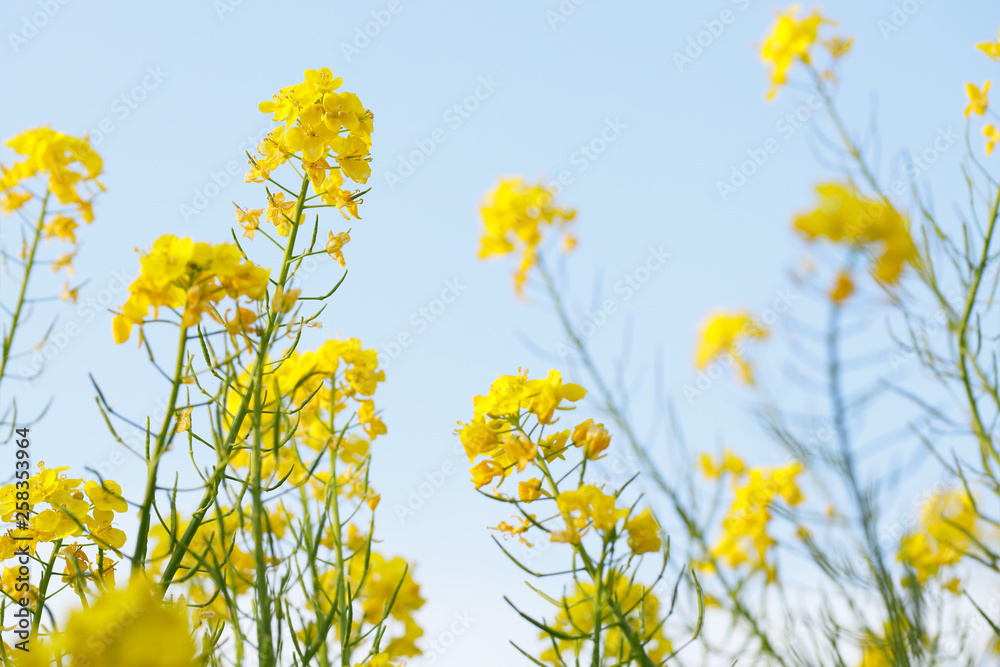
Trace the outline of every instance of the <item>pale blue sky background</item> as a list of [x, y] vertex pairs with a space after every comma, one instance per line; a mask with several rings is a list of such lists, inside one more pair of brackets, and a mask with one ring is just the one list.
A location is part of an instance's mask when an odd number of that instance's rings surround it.
[[[476, 497], [451, 431], [497, 374], [525, 366], [541, 374], [549, 365], [524, 345], [524, 336], [551, 353], [561, 338], [549, 311], [518, 302], [511, 291], [511, 262], [476, 260], [480, 197], [503, 174], [553, 178], [566, 169], [574, 176], [559, 198], [578, 209], [580, 246], [567, 266], [580, 313], [594, 293], [615, 297], [614, 284], [645, 262], [651, 246], [673, 254], [633, 298], [592, 339], [610, 371], [628, 323], [634, 335], [630, 378], [651, 383], [647, 368], [659, 346], [666, 389], [675, 395], [689, 442], [701, 450], [724, 442], [761, 459], [771, 457], [751, 419], [731, 409], [748, 401], [731, 379], [716, 383], [704, 398], [689, 406], [679, 389], [694, 380], [692, 350], [697, 322], [714, 305], [744, 306], [760, 312], [784, 289], [801, 246], [788, 229], [792, 214], [813, 202], [812, 185], [831, 173], [814, 159], [809, 128], [784, 137], [775, 124], [799, 103], [792, 89], [766, 102], [767, 79], [756, 48], [773, 19], [774, 2], [586, 2], [554, 27], [546, 16], [559, 2], [399, 1], [401, 9], [362, 50], [346, 55], [343, 48], [389, 2], [243, 2], [233, 5], [190, 0], [156, 3], [68, 1], [35, 33], [24, 27], [44, 2], [6, 0], [2, 11], [3, 137], [42, 123], [73, 135], [91, 131], [105, 160], [107, 194], [99, 199], [95, 224], [82, 230], [76, 277], [89, 279], [80, 299], [97, 298], [117, 273], [138, 268], [133, 248], [147, 246], [163, 232], [224, 241], [235, 222], [230, 201], [261, 207], [264, 190], [237, 177], [218, 191], [211, 178], [243, 153], [271, 124], [255, 107], [279, 87], [300, 81], [303, 69], [329, 66], [375, 115], [373, 178], [345, 253], [352, 273], [325, 314], [322, 335], [353, 336], [380, 350], [404, 331], [414, 342], [390, 363], [377, 399], [390, 431], [374, 448], [375, 485], [383, 492], [378, 533], [385, 551], [414, 558], [427, 602], [422, 615], [429, 638], [441, 636], [457, 614], [471, 613], [472, 625], [435, 664], [515, 665], [508, 637], [530, 641], [534, 633], [501, 602], [502, 594], [529, 601], [522, 574], [494, 546], [485, 527], [507, 518], [505, 509]], [[898, 2], [854, 0], [823, 5], [857, 41], [843, 68], [840, 103], [854, 127], [864, 127], [874, 104], [882, 141], [880, 177], [900, 177], [900, 149], [924, 150], [942, 130], [963, 131], [964, 83], [996, 75], [996, 66], [971, 47], [996, 35], [1000, 12], [992, 2], [911, 2], [918, 9], [893, 33], [879, 32]], [[152, 412], [166, 390], [134, 345], [114, 346], [108, 312], [92, 315], [61, 305], [59, 330], [71, 321], [82, 327], [39, 382], [20, 391], [25, 403], [55, 396], [52, 417], [35, 430], [35, 458], [76, 469], [119, 461], [93, 402], [87, 373], [93, 373], [116, 408], [134, 416]], [[770, 137], [781, 147], [746, 185], [723, 202], [715, 184]], [[964, 198], [954, 167], [964, 150], [956, 143], [924, 176], [936, 182], [935, 199], [943, 210]], [[735, 18], [682, 72], [672, 57], [725, 9]], [[446, 138], [411, 176], [391, 188], [385, 175], [439, 127]], [[400, 521], [396, 510], [427, 476], [456, 469], [415, 515]], [[439, 295], [450, 279], [465, 289], [425, 331], [410, 319]], [[578, 148], [598, 137], [610, 120], [624, 129], [596, 160], [580, 162]], [[477, 90], [482, 78], [498, 84], [460, 124], [447, 112]], [[110, 472], [127, 489], [139, 489], [141, 469], [129, 461]], [[321, 292], [340, 273], [330, 261], [311, 283]], [[186, 220], [182, 210], [199, 194], [210, 196], [205, 209]], [[342, 229], [335, 213], [320, 223]], [[133, 109], [122, 105], [137, 85]]]

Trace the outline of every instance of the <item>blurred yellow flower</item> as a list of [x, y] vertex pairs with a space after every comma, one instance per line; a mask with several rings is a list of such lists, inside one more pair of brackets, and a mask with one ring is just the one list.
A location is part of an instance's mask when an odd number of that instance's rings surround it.
[[662, 541], [659, 534], [659, 525], [654, 518], [650, 509], [646, 508], [636, 517], [625, 522], [625, 529], [628, 533], [628, 544], [634, 554], [640, 554], [659, 551], [662, 545]]
[[743, 349], [746, 341], [750, 339], [761, 339], [766, 337], [768, 332], [757, 324], [748, 312], [742, 311], [730, 313], [721, 311], [709, 315], [701, 326], [695, 359], [698, 370], [704, 370], [713, 360], [727, 355], [736, 363], [743, 381], [751, 385], [754, 381], [752, 368], [744, 356]]
[[850, 297], [853, 293], [855, 288], [850, 273], [846, 271], [842, 271], [837, 274], [835, 285], [830, 292], [830, 299], [836, 303], [841, 303]]
[[967, 95], [969, 99], [969, 104], [965, 110], [965, 116], [968, 117], [973, 113], [980, 115], [984, 115], [988, 105], [988, 93], [991, 82], [987, 79], [981, 91], [976, 85], [969, 83], [965, 84]]
[[[501, 180], [494, 190], [487, 194], [481, 210], [485, 227], [479, 254], [480, 258], [511, 253], [520, 247], [522, 251], [521, 263], [514, 277], [516, 292], [521, 295], [529, 271], [537, 260], [537, 250], [543, 239], [543, 225], [557, 225], [564, 229], [567, 223], [575, 219], [576, 213], [574, 209], [563, 209], [553, 204], [554, 196], [552, 190], [541, 184], [528, 185], [520, 177]], [[574, 241], [564, 240], [564, 249], [569, 250], [575, 245]]]
[[994, 60], [1000, 60], [1000, 36], [994, 41], [986, 42], [977, 44], [976, 48], [984, 52], [989, 57]]
[[988, 124], [983, 127], [982, 133], [987, 137], [985, 150], [987, 155], [990, 155], [993, 151], [1000, 138], [1000, 131], [992, 124]]
[[906, 264], [915, 264], [918, 260], [917, 249], [912, 240], [907, 221], [896, 209], [886, 202], [871, 200], [859, 195], [853, 187], [835, 183], [828, 183], [817, 186], [820, 201], [815, 210], [807, 214], [801, 214], [794, 219], [794, 227], [809, 239], [826, 238], [836, 243], [843, 243], [858, 249], [869, 249], [877, 254], [872, 267], [872, 273], [877, 280], [891, 284], [897, 282]]
[[[771, 87], [766, 97], [771, 100], [776, 94], [778, 88], [786, 83], [788, 71], [795, 62], [809, 63], [811, 49], [818, 39], [818, 33], [821, 25], [834, 25], [833, 22], [821, 16], [817, 9], [800, 20], [797, 16], [801, 10], [801, 6], [793, 5], [785, 12], [777, 12], [778, 19], [762, 45], [761, 54], [764, 61], [772, 65]], [[837, 55], [842, 55], [849, 47], [850, 41], [837, 40], [835, 44], [831, 42], [830, 49], [831, 53], [838, 51]]]

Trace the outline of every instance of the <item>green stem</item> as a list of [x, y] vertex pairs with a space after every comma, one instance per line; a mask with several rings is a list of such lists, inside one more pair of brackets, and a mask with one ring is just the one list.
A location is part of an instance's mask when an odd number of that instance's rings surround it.
[[175, 368], [170, 395], [162, 424], [156, 438], [152, 453], [147, 449], [147, 479], [144, 497], [139, 512], [140, 522], [137, 534], [136, 550], [132, 560], [132, 573], [138, 573], [144, 569], [147, 551], [152, 510], [157, 484], [159, 463], [166, 449], [168, 435], [170, 431], [183, 374], [187, 336], [187, 329], [181, 324]]
[[[159, 585], [160, 593], [164, 594], [175, 576], [189, 547], [207, 512], [214, 502], [225, 474], [232, 448], [238, 436], [244, 420], [249, 409], [251, 397], [259, 388], [254, 386], [257, 377], [261, 377], [272, 337], [277, 326], [279, 314], [272, 311], [269, 315], [268, 324], [261, 338], [250, 383], [243, 396], [226, 439], [220, 448], [218, 462], [207, 484], [200, 503], [194, 512], [183, 534], [176, 544], [174, 550], [165, 566]], [[310, 181], [304, 176], [296, 205], [287, 246], [284, 253], [278, 284], [283, 289], [287, 281], [294, 251], [295, 241], [301, 220], [304, 203]]]
[[24, 277], [22, 281], [9, 332], [4, 336], [2, 350], [2, 358], [0, 358], [0, 384], [6, 376], [6, 370], [17, 327], [19, 323], [26, 298], [28, 285], [31, 273], [35, 263], [39, 243], [41, 238], [50, 193], [48, 190], [43, 200], [40, 215], [36, 224], [33, 240], [26, 260]]
[[[255, 585], [257, 597], [257, 619], [258, 661], [259, 667], [270, 667], [274, 661], [271, 627], [272, 612], [270, 595], [268, 590], [263, 528], [265, 518], [261, 484], [262, 448], [261, 420], [263, 409], [261, 397], [262, 375], [257, 375], [254, 394], [253, 441], [250, 465], [250, 487], [253, 511], [252, 520], [252, 532], [254, 544], [255, 572]], [[276, 396], [276, 401], [281, 399]]]
[[53, 571], [55, 562], [58, 556], [62, 541], [61, 539], [57, 539], [53, 544], [53, 548], [52, 553], [47, 563], [38, 588], [37, 604], [32, 621], [31, 635], [36, 636], [41, 623], [41, 619], [45, 606], [45, 597]]
[[[601, 395], [605, 408], [625, 435], [631, 449], [639, 459], [644, 469], [670, 501], [673, 509], [684, 524], [689, 536], [699, 545], [703, 552], [709, 553], [708, 541], [699, 527], [692, 513], [688, 512], [676, 490], [668, 483], [637, 438], [631, 424], [617, 404], [611, 391], [597, 367], [584, 342], [574, 330], [564, 303], [547, 268], [539, 257], [538, 267], [565, 333], [569, 336], [593, 382]], [[736, 587], [716, 567], [716, 575], [727, 594], [733, 601], [738, 616], [744, 619], [760, 642], [762, 651], [776, 660], [783, 667], [787, 665], [786, 661], [780, 656], [755, 616], [738, 600]]]

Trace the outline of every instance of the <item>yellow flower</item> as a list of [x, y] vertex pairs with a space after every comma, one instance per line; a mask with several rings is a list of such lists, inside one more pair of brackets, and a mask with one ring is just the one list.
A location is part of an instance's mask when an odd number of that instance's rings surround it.
[[532, 478], [526, 481], [519, 482], [518, 487], [518, 494], [519, 498], [522, 502], [529, 503], [540, 498], [543, 494], [547, 496], [550, 495], [542, 489], [542, 480], [536, 478]]
[[984, 115], [988, 105], [988, 93], [991, 83], [988, 79], [981, 90], [975, 85], [971, 83], [966, 83], [966, 92], [969, 99], [969, 104], [965, 110], [965, 116], [968, 117], [973, 113], [980, 115]]
[[[810, 63], [810, 50], [817, 40], [820, 27], [825, 24], [834, 26], [834, 23], [823, 17], [816, 10], [800, 20], [796, 16], [802, 8], [798, 5], [792, 5], [787, 12], [777, 14], [778, 19], [761, 47], [761, 55], [764, 61], [772, 66], [771, 81], [772, 85], [767, 96], [770, 99], [774, 97], [778, 88], [786, 83], [788, 71], [796, 61]], [[845, 51], [851, 41], [838, 40], [835, 46], [828, 47], [832, 53], [836, 50]]]
[[594, 424], [593, 419], [588, 420], [576, 426], [572, 433], [571, 440], [575, 446], [583, 447], [585, 459], [596, 460], [603, 457], [601, 453], [610, 445], [610, 434], [602, 424]]
[[852, 46], [853, 42], [851, 38], [845, 39], [838, 37], [834, 37], [824, 42], [824, 45], [827, 49], [833, 58], [840, 58], [847, 54]]
[[466, 425], [459, 423], [463, 427], [457, 431], [470, 462], [474, 462], [479, 455], [487, 455], [496, 449], [500, 442], [498, 430], [493, 421], [489, 421], [482, 415], [477, 415]]
[[272, 307], [274, 311], [281, 313], [287, 313], [292, 310], [302, 290], [297, 288], [285, 291], [280, 285], [276, 287], [272, 300]]
[[128, 511], [128, 504], [121, 496], [122, 491], [120, 485], [113, 481], [109, 480], [105, 480], [101, 483], [90, 481], [86, 482], [84, 489], [86, 494], [90, 499], [96, 509], [106, 511], [114, 511], [120, 513], [124, 513]]
[[238, 222], [244, 230], [243, 237], [253, 240], [255, 232], [258, 228], [260, 215], [263, 213], [263, 209], [246, 209], [236, 206], [236, 213]]
[[126, 543], [126, 536], [124, 532], [112, 526], [113, 514], [110, 510], [93, 509], [92, 516], [85, 516], [84, 520], [92, 539], [104, 548], [120, 549]]
[[285, 196], [283, 192], [278, 192], [272, 195], [269, 195], [266, 217], [276, 228], [277, 233], [281, 236], [289, 236], [291, 220], [290, 214], [295, 207], [296, 201], [285, 201]]
[[550, 189], [541, 184], [528, 185], [520, 178], [503, 179], [494, 190], [487, 194], [481, 210], [485, 228], [479, 254], [480, 258], [511, 253], [520, 245], [523, 253], [521, 263], [515, 275], [516, 293], [521, 294], [529, 270], [537, 262], [537, 250], [543, 239], [542, 225], [556, 225], [565, 230], [566, 224], [575, 219], [576, 210], [559, 208], [553, 203], [554, 195]]
[[920, 529], [903, 538], [897, 559], [913, 568], [920, 583], [924, 583], [931, 577], [937, 576], [942, 567], [958, 564], [973, 547], [981, 532], [977, 513], [965, 488], [939, 492], [929, 499], [922, 512]]
[[700, 464], [703, 474], [709, 479], [719, 479], [724, 473], [728, 472], [737, 475], [743, 474], [746, 469], [745, 463], [729, 449], [724, 449], [719, 465], [715, 463], [709, 454], [703, 453], [700, 458]]
[[1000, 132], [993, 124], [986, 124], [982, 130], [987, 139], [986, 144], [986, 154], [990, 155], [994, 149], [994, 148], [1000, 139]]
[[662, 543], [659, 533], [659, 526], [648, 507], [636, 517], [626, 521], [625, 528], [628, 533], [628, 545], [636, 555], [660, 550]]
[[339, 263], [341, 267], [346, 267], [346, 262], [342, 250], [343, 246], [350, 241], [349, 232], [341, 232], [336, 235], [330, 230], [326, 248], [326, 252]]
[[0, 214], [9, 215], [19, 209], [28, 201], [33, 197], [29, 192], [21, 192], [11, 191], [3, 194], [0, 198]]
[[60, 294], [60, 299], [64, 301], [76, 303], [78, 298], [79, 287], [71, 288], [68, 282], [65, 282]]
[[54, 238], [71, 243], [76, 243], [75, 229], [79, 226], [74, 219], [64, 215], [58, 215], [43, 226], [43, 232], [46, 238], [50, 239]]
[[24, 195], [11, 192], [12, 188], [33, 177], [48, 175], [47, 188], [56, 196], [60, 203], [75, 205], [79, 216], [88, 223], [93, 219], [88, 193], [80, 191], [81, 184], [101, 190], [105, 189], [98, 179], [103, 165], [101, 158], [92, 148], [87, 138], [79, 139], [54, 131], [47, 127], [40, 127], [23, 132], [7, 141], [6, 145], [25, 159], [10, 166], [0, 165], [0, 189], [5, 195], [3, 208], [16, 208], [22, 204]]
[[1000, 36], [996, 41], [980, 43], [976, 45], [977, 49], [982, 51], [989, 57], [994, 60], [1000, 60]]
[[[609, 607], [611, 599], [624, 614], [634, 636], [638, 638], [646, 656], [654, 664], [662, 664], [672, 650], [671, 642], [664, 634], [665, 619], [661, 613], [661, 602], [651, 589], [632, 582], [626, 575], [619, 575], [607, 587], [598, 608], [596, 588], [591, 582], [577, 581], [573, 594], [566, 597], [558, 605], [561, 610], [556, 617], [554, 626], [566, 636], [579, 639], [559, 639], [541, 655], [542, 660], [558, 665], [575, 663], [574, 657], [581, 656], [588, 637], [592, 635], [599, 619], [605, 624], [605, 655], [616, 657], [615, 664], [644, 664], [647, 659], [635, 656], [629, 639], [617, 624], [607, 624], [607, 620], [617, 614]], [[548, 642], [550, 635], [542, 635]]]
[[361, 402], [358, 412], [358, 417], [359, 421], [370, 438], [373, 439], [378, 435], [387, 433], [386, 426], [379, 417], [375, 415], [374, 400], [368, 399]]
[[86, 609], [73, 612], [60, 633], [54, 636], [51, 647], [59, 650], [70, 664], [94, 667], [195, 667], [196, 646], [188, 624], [186, 611], [183, 605], [169, 602], [161, 602], [155, 588], [141, 577], [135, 577], [125, 590], [106, 590]]
[[576, 384], [562, 382], [561, 374], [553, 368], [545, 379], [528, 380], [525, 371], [516, 376], [502, 376], [492, 384], [489, 395], [474, 397], [475, 414], [501, 417], [518, 415], [523, 408], [536, 415], [540, 423], [547, 424], [552, 422], [555, 411], [566, 409], [561, 405], [563, 401], [575, 402], [580, 400], [586, 395], [586, 390]]
[[192, 408], [186, 408], [176, 412], [175, 417], [175, 424], [174, 433], [179, 433], [189, 431], [191, 427], [191, 418]]
[[801, 463], [793, 463], [777, 468], [751, 468], [735, 481], [735, 496], [731, 508], [723, 521], [723, 535], [710, 551], [712, 558], [721, 559], [732, 568], [748, 562], [752, 567], [766, 572], [768, 582], [774, 581], [775, 572], [766, 559], [766, 552], [775, 542], [768, 531], [773, 506], [778, 496], [791, 506], [800, 504], [804, 499], [796, 481], [802, 470]]
[[66, 253], [62, 255], [51, 264], [51, 268], [53, 272], [56, 272], [63, 268], [66, 268], [69, 275], [74, 275], [74, 270], [72, 264], [72, 262], [75, 257], [76, 251], [70, 253]]
[[872, 273], [881, 283], [896, 284], [906, 264], [915, 265], [918, 261], [917, 249], [911, 238], [908, 221], [887, 202], [871, 200], [859, 195], [853, 187], [835, 183], [817, 185], [820, 202], [815, 211], [795, 217], [794, 227], [810, 240], [824, 237], [836, 243], [843, 243], [858, 249], [870, 250], [877, 255], [872, 264]]
[[837, 274], [836, 282], [830, 293], [830, 299], [836, 303], [841, 303], [850, 297], [854, 291], [854, 284], [848, 271], [842, 271]]
[[[522, 519], [520, 523], [510, 524], [506, 522], [501, 522], [495, 527], [490, 528], [505, 533], [504, 538], [508, 539], [512, 537], [517, 537], [521, 543], [529, 547], [534, 546], [529, 542], [523, 536], [532, 526], [536, 515], [530, 515], [530, 519], [526, 518]], [[513, 517], [516, 521], [518, 517]]]
[[318, 70], [309, 69], [304, 72], [304, 77], [306, 81], [312, 84], [317, 94], [329, 92], [338, 88], [342, 85], [342, 78], [338, 77], [333, 77], [332, 71], [328, 68], [321, 68]]
[[696, 352], [696, 365], [699, 370], [703, 370], [717, 358], [728, 355], [738, 366], [742, 380], [750, 385], [754, 382], [752, 368], [743, 355], [743, 350], [747, 339], [764, 339], [768, 332], [759, 326], [747, 312], [741, 311], [729, 313], [720, 311], [709, 315], [702, 325]]
[[611, 531], [620, 519], [627, 515], [628, 510], [615, 507], [616, 496], [606, 494], [598, 487], [591, 485], [581, 485], [577, 490], [562, 492], [555, 498], [560, 511], [569, 515], [571, 522], [567, 524], [567, 534], [553, 533], [552, 541], [567, 541], [577, 542], [591, 524], [596, 530]]
[[222, 322], [214, 307], [226, 296], [235, 299], [245, 296], [257, 302], [264, 297], [268, 283], [269, 272], [244, 260], [235, 245], [223, 243], [215, 245], [164, 235], [155, 241], [151, 250], [142, 256], [140, 276], [129, 286], [130, 294], [120, 313], [113, 319], [113, 332], [117, 344], [129, 339], [133, 326], [142, 325], [151, 307], [156, 314], [161, 306], [183, 310], [181, 325], [187, 327], [198, 325], [206, 312], [217, 321]]

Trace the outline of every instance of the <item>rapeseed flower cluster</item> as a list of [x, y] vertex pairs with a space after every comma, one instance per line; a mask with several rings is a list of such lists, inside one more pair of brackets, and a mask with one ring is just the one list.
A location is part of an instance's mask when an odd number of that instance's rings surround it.
[[538, 249], [544, 238], [545, 226], [557, 226], [562, 230], [564, 249], [571, 250], [576, 244], [575, 238], [566, 231], [567, 224], [575, 219], [576, 213], [574, 209], [561, 208], [555, 204], [553, 190], [541, 184], [528, 184], [519, 178], [502, 179], [494, 190], [487, 194], [481, 210], [485, 228], [481, 241], [479, 257], [486, 258], [496, 255], [504, 255], [520, 250], [521, 262], [514, 276], [516, 292], [521, 295], [530, 270], [538, 260]]
[[181, 311], [181, 327], [188, 328], [198, 325], [205, 314], [221, 324], [223, 320], [216, 306], [227, 296], [235, 300], [245, 296], [252, 301], [259, 301], [264, 298], [268, 285], [269, 271], [245, 260], [236, 245], [225, 243], [213, 245], [165, 234], [155, 241], [151, 249], [142, 255], [140, 276], [130, 285], [128, 299], [113, 321], [113, 333], [117, 344], [128, 340], [134, 327], [144, 325], [151, 309], [157, 318], [161, 307]]
[[733, 568], [746, 564], [755, 570], [764, 570], [769, 582], [775, 579], [776, 573], [773, 564], [768, 558], [768, 550], [777, 543], [769, 531], [776, 502], [781, 499], [791, 508], [803, 502], [804, 498], [796, 479], [803, 469], [801, 463], [795, 462], [782, 466], [750, 468], [732, 452], [726, 451], [718, 462], [707, 455], [701, 457], [702, 472], [710, 479], [717, 479], [725, 475], [731, 475], [734, 500], [722, 523], [722, 536], [709, 552], [709, 560], [702, 564], [703, 569], [713, 570], [718, 560]]
[[[943, 568], [959, 564], [966, 555], [977, 553], [984, 531], [983, 524], [966, 490], [962, 488], [935, 492], [924, 505], [921, 515], [919, 528], [905, 536], [901, 541], [898, 559], [910, 568], [917, 582], [924, 585], [931, 578], [940, 576]], [[957, 593], [958, 579], [952, 579], [944, 584]]]
[[[0, 519], [6, 523], [15, 523], [15, 517], [29, 516], [25, 526], [9, 530], [0, 539], [0, 561], [12, 558], [19, 547], [25, 547], [30, 554], [36, 554], [39, 545], [45, 543], [58, 543], [71, 538], [78, 538], [86, 542], [85, 546], [117, 552], [126, 542], [126, 534], [115, 526], [115, 515], [125, 513], [129, 507], [121, 495], [121, 487], [115, 482], [107, 479], [102, 483], [71, 478], [64, 474], [68, 467], [45, 468], [44, 462], [38, 462], [39, 471], [27, 480], [27, 489], [10, 484], [0, 488]], [[106, 560], [103, 570], [90, 573], [101, 578], [113, 571], [113, 563]]]
[[767, 95], [768, 99], [774, 98], [779, 88], [787, 83], [788, 72], [795, 63], [811, 65], [813, 57], [812, 51], [818, 41], [835, 61], [847, 53], [851, 46], [851, 40], [836, 37], [821, 41], [819, 34], [823, 26], [832, 26], [837, 24], [823, 17], [817, 9], [802, 18], [797, 17], [801, 11], [800, 5], [794, 5], [786, 11], [778, 13], [778, 19], [761, 47], [761, 55], [764, 61], [771, 65], [771, 87]]
[[709, 315], [701, 325], [695, 356], [695, 363], [699, 371], [702, 371], [719, 358], [730, 359], [736, 364], [742, 380], [748, 384], [754, 384], [753, 370], [745, 354], [745, 348], [748, 341], [766, 338], [769, 331], [757, 323], [747, 311], [718, 311]]
[[906, 266], [915, 266], [919, 261], [917, 249], [912, 239], [906, 218], [887, 202], [871, 200], [859, 194], [854, 187], [837, 183], [826, 183], [816, 187], [820, 202], [813, 211], [795, 217], [794, 227], [811, 241], [822, 238], [871, 254], [871, 273], [879, 282], [892, 285], [898, 282]]

